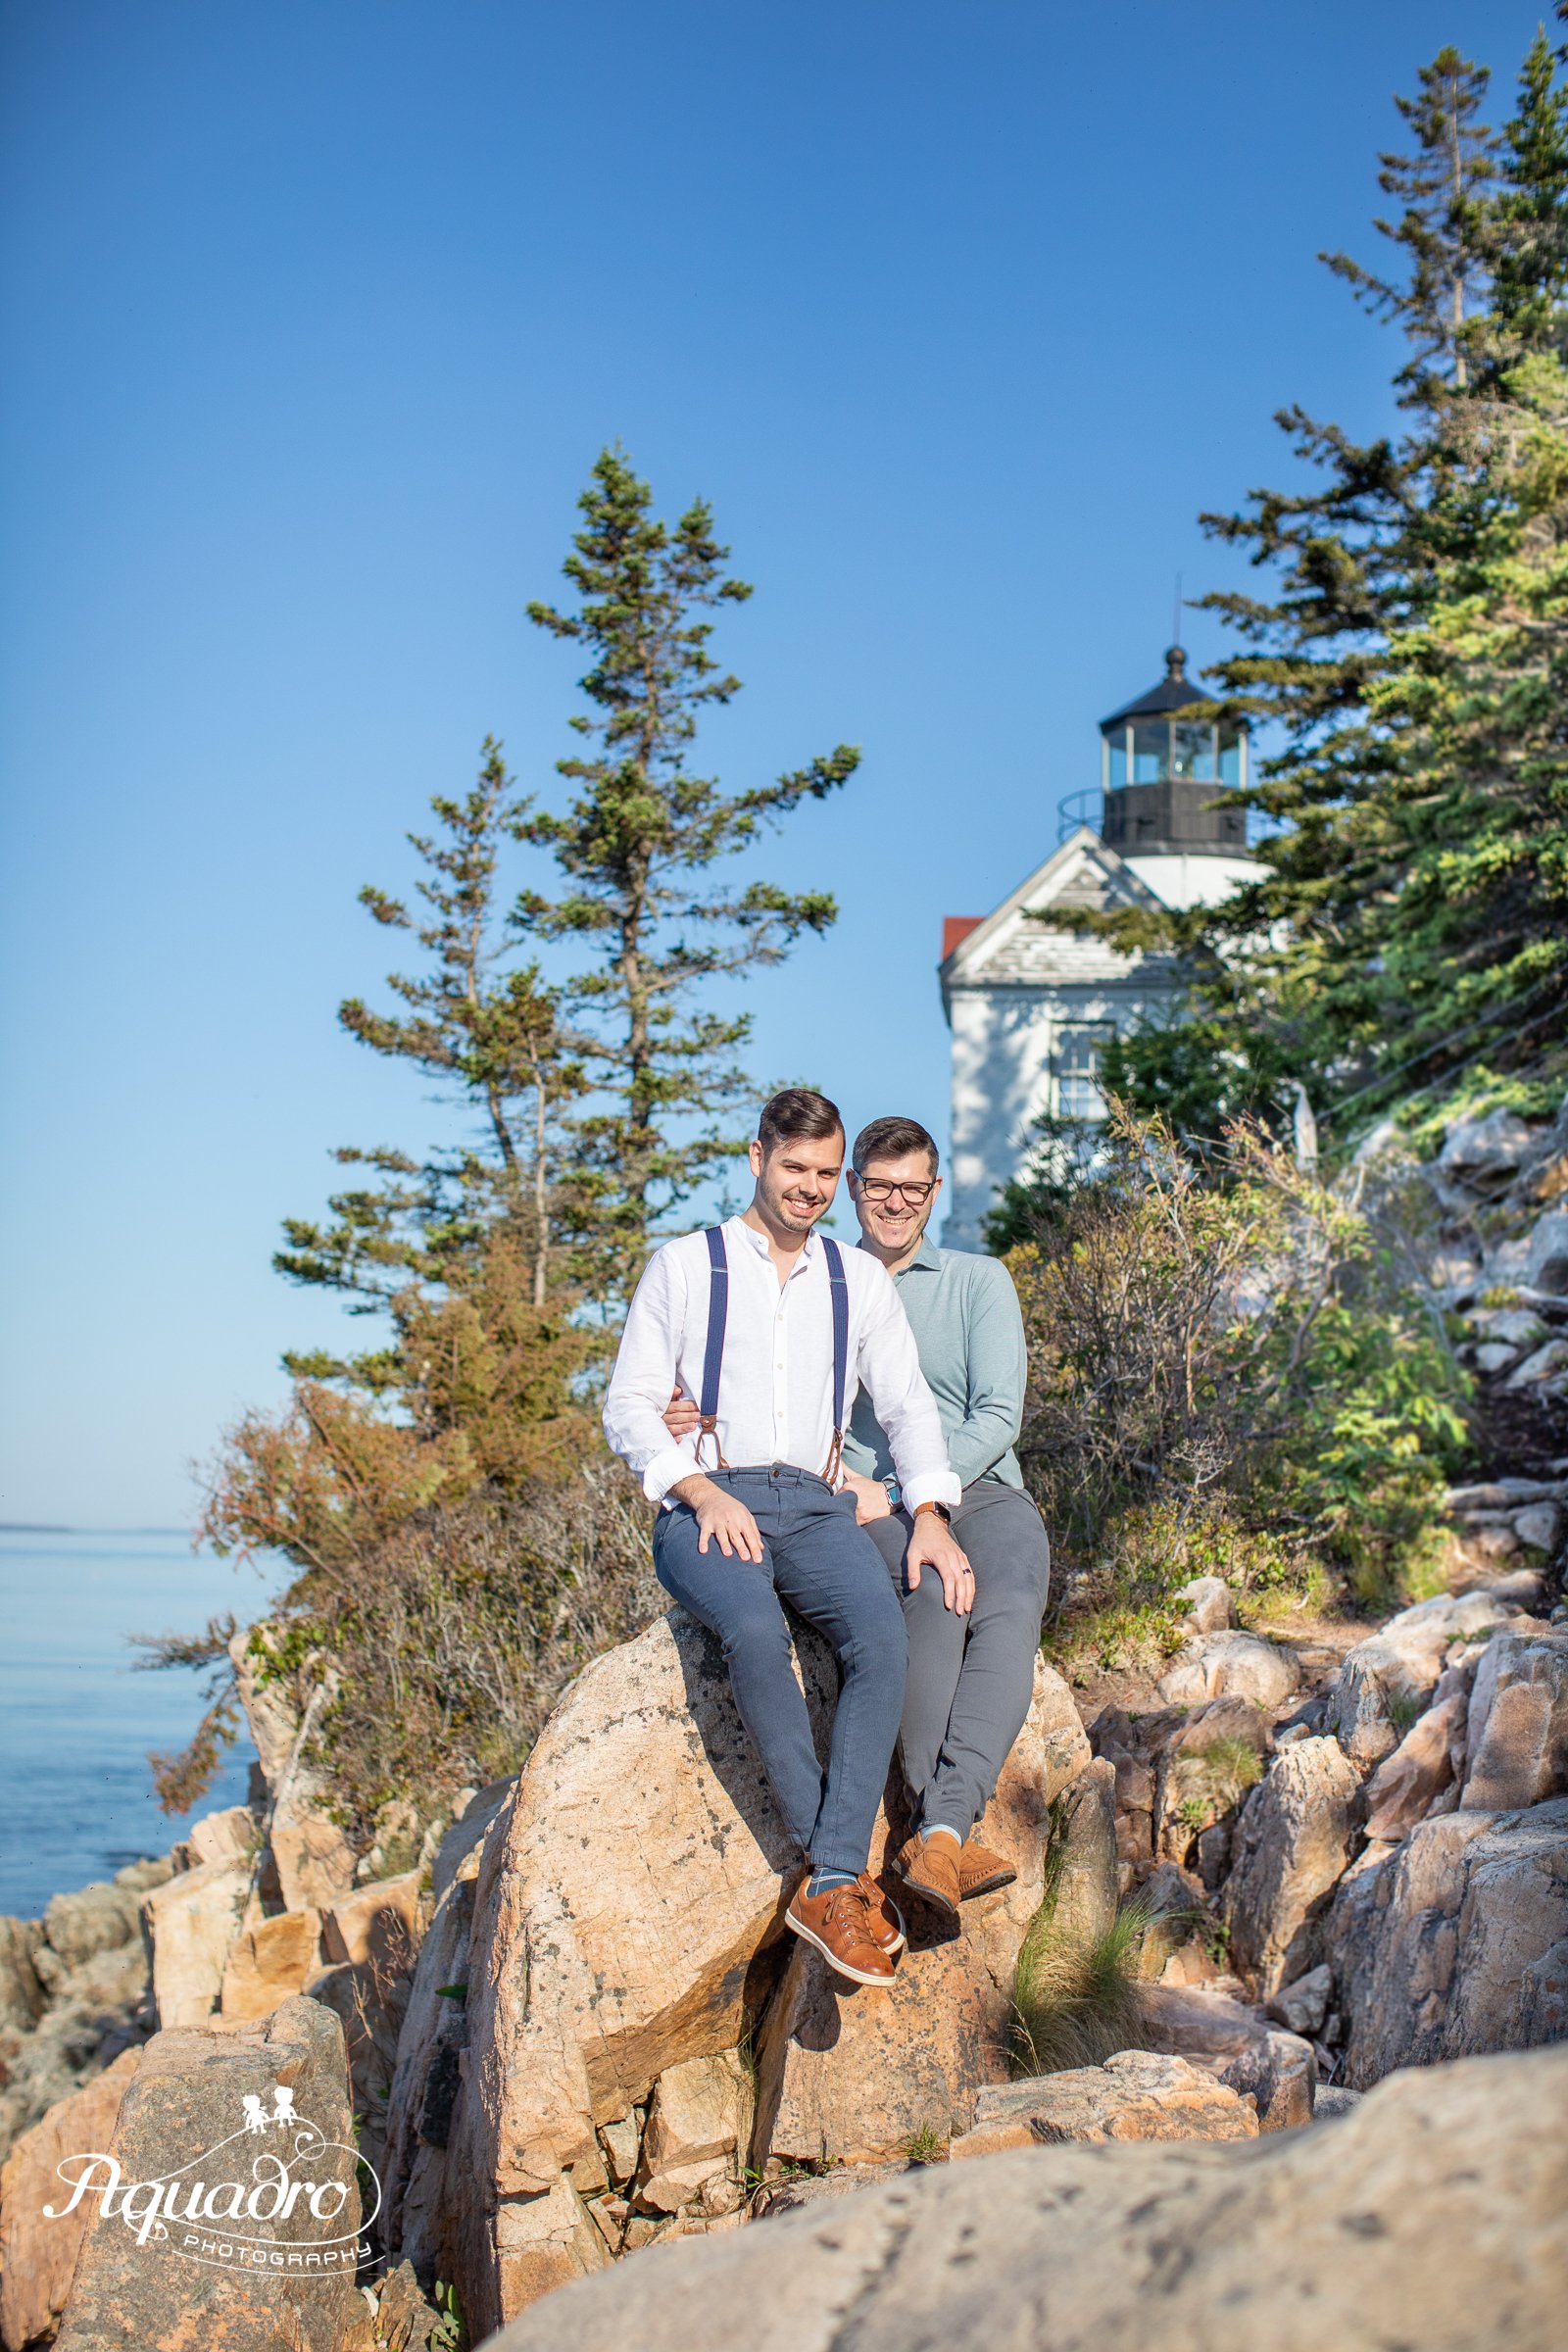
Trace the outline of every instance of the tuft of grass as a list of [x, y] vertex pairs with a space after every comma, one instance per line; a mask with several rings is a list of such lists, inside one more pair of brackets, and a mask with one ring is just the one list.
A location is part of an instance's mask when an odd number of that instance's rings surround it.
[[1217, 1813], [1225, 1813], [1262, 1778], [1263, 1763], [1254, 1746], [1241, 1737], [1229, 1736], [1217, 1738], [1200, 1753], [1183, 1759], [1178, 1771], [1183, 1791], [1203, 1800]]
[[1387, 1695], [1385, 1711], [1388, 1719], [1401, 1734], [1409, 1729], [1425, 1711], [1425, 1701], [1418, 1693], [1405, 1690], [1396, 1690]]
[[1049, 1891], [1024, 1939], [1016, 1970], [1008, 2034], [1008, 2059], [1014, 2076], [1026, 2077], [1102, 2064], [1118, 2050], [1144, 2046], [1149, 2027], [1137, 1973], [1139, 1949], [1150, 1920], [1146, 1907], [1136, 1900], [1123, 1908], [1106, 1931], [1086, 1947], [1066, 1945], [1053, 1933], [1053, 1902]]
[[912, 2163], [924, 2165], [937, 2161], [941, 2156], [944, 2144], [941, 2135], [928, 2124], [911, 2134], [902, 2143], [902, 2153]]

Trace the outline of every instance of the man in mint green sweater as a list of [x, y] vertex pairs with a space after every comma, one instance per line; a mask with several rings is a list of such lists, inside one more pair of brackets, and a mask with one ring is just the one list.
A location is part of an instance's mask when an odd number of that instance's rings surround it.
[[844, 1446], [845, 1476], [857, 1494], [858, 1517], [877, 1545], [902, 1592], [909, 1641], [909, 1664], [900, 1740], [903, 1767], [917, 1807], [916, 1826], [897, 1864], [906, 1882], [954, 1918], [964, 1900], [1009, 1882], [1013, 1869], [973, 1836], [1029, 1708], [1050, 1571], [1050, 1544], [1038, 1511], [1025, 1491], [1014, 1448], [1022, 1416], [1027, 1367], [1022, 1316], [1010, 1275], [999, 1259], [934, 1247], [925, 1233], [941, 1190], [936, 1145], [926, 1130], [910, 1118], [873, 1120], [857, 1138], [849, 1183], [865, 1249], [889, 1269], [916, 1341], [922, 1373], [936, 1399], [951, 1466], [964, 1490], [950, 1525], [974, 1573], [974, 1602], [967, 1617], [949, 1607], [939, 1580], [925, 1576], [909, 1591], [903, 1563], [912, 1525], [902, 1505], [888, 1444], [862, 1392]]

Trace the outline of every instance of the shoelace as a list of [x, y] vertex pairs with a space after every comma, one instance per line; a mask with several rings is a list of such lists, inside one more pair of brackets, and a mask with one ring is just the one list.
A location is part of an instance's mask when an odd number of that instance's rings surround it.
[[886, 1900], [881, 1889], [868, 1873], [862, 1873], [858, 1883], [866, 1904], [868, 1918], [874, 1925], [880, 1916], [888, 1917]]
[[[858, 1883], [850, 1883], [831, 1889], [825, 1919], [825, 1925], [844, 1928], [858, 1940], [872, 1941], [867, 1901], [863, 1890]], [[852, 1911], [858, 1915], [858, 1919], [844, 1916]]]

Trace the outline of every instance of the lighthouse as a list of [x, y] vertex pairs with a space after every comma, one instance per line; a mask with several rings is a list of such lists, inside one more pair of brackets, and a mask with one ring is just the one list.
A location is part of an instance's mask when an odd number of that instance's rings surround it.
[[1041, 1114], [1092, 1124], [1104, 1116], [1098, 1062], [1108, 1039], [1161, 1016], [1179, 982], [1170, 956], [1120, 952], [1102, 939], [1052, 922], [1051, 915], [1141, 906], [1180, 908], [1218, 903], [1265, 870], [1249, 852], [1246, 809], [1218, 805], [1250, 780], [1248, 726], [1187, 678], [1185, 649], [1172, 646], [1160, 681], [1100, 722], [1100, 782], [1061, 801], [1055, 850], [989, 915], [946, 917], [938, 977], [952, 1036], [952, 1133], [945, 1243], [954, 1248], [982, 1249], [984, 1218], [1027, 1158]]

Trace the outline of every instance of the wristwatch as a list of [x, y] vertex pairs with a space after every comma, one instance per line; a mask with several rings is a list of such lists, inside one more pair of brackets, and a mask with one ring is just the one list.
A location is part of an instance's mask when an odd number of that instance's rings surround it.
[[951, 1508], [940, 1501], [928, 1500], [916, 1505], [913, 1516], [917, 1517], [923, 1513], [930, 1512], [939, 1516], [946, 1525], [951, 1525], [952, 1515]]
[[881, 1482], [889, 1503], [890, 1511], [897, 1512], [901, 1505], [902, 1494], [900, 1483], [896, 1476], [890, 1475]]

